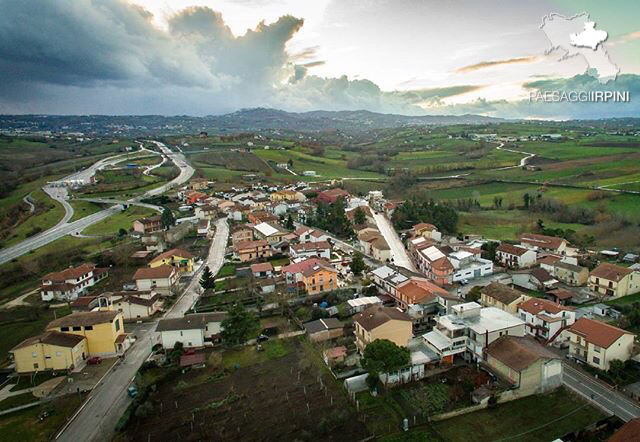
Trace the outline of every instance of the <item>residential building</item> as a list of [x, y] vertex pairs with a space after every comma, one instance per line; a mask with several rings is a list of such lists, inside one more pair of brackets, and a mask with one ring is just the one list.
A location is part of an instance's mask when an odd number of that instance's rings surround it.
[[625, 423], [606, 441], [608, 442], [636, 442], [640, 433], [640, 418], [634, 418]]
[[189, 314], [182, 317], [161, 319], [158, 323], [156, 331], [160, 333], [162, 346], [166, 349], [173, 349], [178, 341], [186, 348], [199, 348], [212, 345], [220, 340], [222, 329], [222, 323], [227, 316], [226, 312], [212, 312], [210, 313], [199, 313]]
[[525, 233], [520, 236], [520, 243], [525, 247], [530, 248], [536, 251], [540, 250], [562, 255], [573, 255], [574, 251], [570, 248], [567, 240], [563, 238], [531, 233]]
[[574, 296], [574, 293], [568, 290], [564, 289], [554, 289], [549, 291], [545, 294], [545, 298], [562, 305], [567, 305], [571, 303]]
[[547, 342], [559, 342], [558, 339], [560, 332], [575, 322], [575, 309], [571, 307], [561, 305], [545, 299], [535, 298], [531, 298], [519, 304], [518, 309], [518, 315], [526, 324], [526, 329], [527, 334]]
[[176, 268], [168, 265], [164, 265], [156, 267], [144, 267], [137, 270], [133, 277], [138, 291], [152, 291], [152, 290], [165, 295], [171, 294], [174, 287], [179, 278], [179, 274]]
[[440, 248], [436, 246], [430, 246], [417, 252], [416, 257], [416, 263], [420, 271], [424, 273], [431, 280], [437, 284], [442, 285], [451, 284], [453, 281], [453, 275], [455, 272], [455, 268], [447, 256], [447, 253], [453, 250], [448, 250], [444, 248]]
[[384, 237], [380, 236], [371, 242], [371, 256], [376, 260], [382, 262], [388, 262], [391, 257], [391, 252], [390, 247]]
[[198, 222], [197, 229], [197, 234], [200, 236], [208, 236], [211, 232], [211, 224], [209, 219], [203, 219]]
[[505, 311], [511, 314], [516, 314], [518, 305], [530, 298], [526, 294], [508, 286], [497, 282], [493, 282], [481, 289], [481, 296], [480, 301], [484, 306], [495, 307]]
[[174, 248], [159, 255], [151, 260], [148, 265], [152, 268], [158, 267], [166, 265], [173, 267], [180, 273], [192, 273], [194, 269], [194, 255], [189, 252], [182, 249]]
[[551, 276], [547, 271], [540, 267], [536, 267], [534, 268], [521, 270], [517, 270], [511, 273], [513, 285], [527, 289], [536, 291], [537, 290], [543, 292], [554, 288], [558, 284], [558, 280]]
[[326, 241], [321, 241], [319, 242], [308, 242], [297, 244], [292, 244], [289, 248], [289, 254], [292, 259], [304, 259], [312, 257], [316, 257], [323, 258], [327, 260], [331, 260], [331, 245]]
[[368, 297], [361, 297], [347, 300], [347, 305], [349, 306], [349, 310], [348, 310], [350, 314], [354, 314], [360, 312], [373, 305], [382, 305], [382, 301], [379, 297], [375, 296], [370, 296]]
[[496, 307], [482, 307], [479, 303], [469, 302], [452, 306], [452, 314], [437, 317], [435, 326], [432, 331], [423, 335], [426, 344], [436, 352], [441, 358], [442, 362], [453, 363], [455, 355], [459, 355], [468, 361], [482, 361], [484, 349], [501, 336], [508, 335], [521, 337], [525, 335], [525, 323], [519, 318]]
[[442, 240], [442, 234], [438, 231], [436, 226], [432, 224], [426, 223], [420, 223], [413, 226], [411, 230], [412, 237], [423, 237], [430, 240], [438, 242]]
[[86, 338], [87, 342], [88, 356], [105, 356], [109, 357], [119, 354], [123, 354], [130, 344], [124, 331], [124, 317], [122, 312], [110, 310], [102, 310], [100, 311], [78, 312], [62, 317], [50, 322], [47, 327], [47, 331], [53, 331], [80, 336]]
[[247, 217], [250, 223], [257, 225], [263, 223], [275, 223], [279, 222], [279, 218], [276, 216], [265, 211], [254, 211], [249, 213], [248, 213]]
[[562, 362], [559, 356], [529, 337], [521, 337], [505, 335], [492, 342], [486, 349], [486, 365], [502, 379], [507, 380], [517, 391], [517, 395], [521, 397], [533, 394], [541, 394], [552, 390], [562, 385]]
[[213, 220], [219, 218], [219, 213], [217, 207], [207, 204], [208, 205], [199, 206], [195, 208], [194, 213], [195, 216], [200, 219], [206, 219]]
[[335, 203], [338, 199], [343, 198], [341, 199], [346, 199], [350, 196], [349, 193], [342, 189], [338, 188], [334, 188], [320, 192], [317, 197], [317, 201], [322, 202], [327, 204], [331, 204]]
[[249, 262], [264, 258], [272, 257], [272, 250], [267, 241], [263, 239], [261, 240], [242, 242], [234, 245], [234, 256], [242, 262]]
[[41, 283], [41, 300], [46, 301], [58, 300], [61, 301], [71, 301], [88, 291], [88, 289], [108, 276], [108, 269], [102, 268], [97, 268], [93, 263], [86, 263], [76, 267], [70, 267], [62, 271], [49, 273], [42, 278]]
[[569, 338], [569, 355], [583, 361], [592, 366], [602, 370], [609, 370], [611, 360], [627, 361], [632, 355], [633, 347], [635, 335], [617, 327], [598, 321], [586, 318], [579, 318], [567, 331]]
[[325, 318], [305, 323], [304, 326], [306, 332], [311, 342], [322, 342], [340, 337], [344, 335], [344, 326], [342, 322], [334, 318]]
[[161, 217], [160, 215], [150, 217], [142, 218], [134, 221], [132, 225], [134, 232], [140, 233], [144, 235], [153, 233], [161, 231], [164, 229]]
[[361, 312], [353, 316], [354, 320], [356, 343], [358, 350], [362, 353], [368, 344], [378, 339], [386, 339], [394, 343], [399, 346], [406, 347], [409, 341], [413, 336], [412, 327], [412, 320], [407, 314], [396, 308], [386, 307], [374, 305]]
[[364, 255], [372, 256], [372, 244], [377, 240], [383, 237], [377, 229], [365, 228], [358, 233], [358, 238], [360, 249]]
[[264, 262], [266, 263], [261, 263], [251, 264], [250, 268], [252, 275], [256, 278], [269, 278], [273, 277], [274, 272], [274, 268], [270, 262]]
[[589, 289], [592, 291], [610, 298], [616, 298], [640, 292], [640, 273], [629, 268], [607, 263], [602, 263], [591, 272], [589, 278]]
[[532, 267], [536, 262], [536, 252], [530, 249], [505, 243], [501, 243], [496, 249], [496, 260], [506, 267], [514, 269]]
[[371, 210], [369, 206], [364, 205], [348, 210], [345, 214], [347, 218], [350, 221], [355, 224], [355, 218], [356, 210], [360, 209], [364, 213], [365, 219], [364, 225], [365, 224], [375, 225], [375, 219]]
[[273, 223], [265, 222], [255, 225], [253, 228], [255, 232], [255, 236], [259, 239], [265, 239], [270, 245], [275, 244], [281, 242], [284, 238], [289, 232], [282, 227], [277, 224]]
[[558, 261], [553, 266], [553, 276], [560, 281], [572, 286], [582, 286], [587, 284], [589, 277], [589, 273], [588, 268], [562, 261]]
[[272, 192], [269, 197], [273, 201], [291, 201], [302, 202], [306, 200], [305, 195], [301, 192], [293, 190], [279, 190], [281, 191]]
[[190, 180], [188, 185], [190, 189], [195, 190], [206, 190], [209, 186], [209, 182], [207, 179], [203, 178], [192, 178], [194, 179]]
[[234, 246], [240, 243], [252, 241], [254, 240], [254, 231], [252, 226], [245, 224], [241, 224], [239, 225], [234, 225], [230, 230], [230, 235]]
[[15, 371], [19, 374], [47, 371], [51, 370], [55, 371], [72, 370], [82, 367], [89, 354], [87, 346], [87, 340], [82, 336], [54, 331], [48, 331], [43, 334], [26, 339], [9, 351], [13, 358], [15, 365]]
[[159, 311], [162, 305], [162, 300], [159, 294], [154, 292], [146, 294], [141, 294], [138, 292], [121, 292], [112, 294], [111, 298], [112, 308], [122, 313], [125, 320], [133, 320], [149, 318]]
[[299, 288], [303, 288], [309, 295], [327, 291], [335, 290], [337, 287], [337, 282], [338, 274], [337, 270], [326, 261], [319, 258], [310, 258], [289, 265], [282, 268], [282, 272], [290, 289]]

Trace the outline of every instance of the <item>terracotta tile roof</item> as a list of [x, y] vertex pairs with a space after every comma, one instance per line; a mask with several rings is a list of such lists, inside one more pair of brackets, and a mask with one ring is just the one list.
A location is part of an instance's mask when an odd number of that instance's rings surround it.
[[174, 248], [159, 255], [153, 259], [152, 259], [151, 263], [159, 261], [170, 258], [173, 256], [190, 259], [195, 256], [191, 253], [182, 249]]
[[540, 267], [538, 267], [531, 269], [529, 273], [542, 283], [553, 280], [554, 278], [544, 269]]
[[83, 326], [88, 326], [105, 323], [112, 322], [120, 313], [116, 311], [95, 311], [90, 312], [77, 312], [52, 321], [48, 324], [47, 329], [60, 327]]
[[557, 355], [546, 348], [529, 337], [519, 337], [506, 335], [499, 338], [490, 344], [487, 349], [487, 354], [496, 359], [513, 370], [519, 372], [527, 368], [540, 359], [550, 360], [559, 358]]
[[495, 282], [493, 282], [481, 289], [481, 293], [499, 301], [504, 304], [508, 305], [512, 303], [522, 296], [524, 293], [503, 284]]
[[496, 249], [496, 251], [502, 252], [508, 254], [517, 256], [521, 256], [530, 250], [523, 247], [516, 246], [506, 243], [501, 243]]
[[422, 285], [414, 281], [408, 281], [396, 289], [398, 295], [404, 295], [401, 299], [409, 304], [414, 304], [427, 303], [436, 299], [436, 294], [426, 288]]
[[326, 241], [320, 241], [316, 242], [309, 242], [298, 244], [291, 245], [291, 248], [297, 252], [312, 251], [330, 249], [330, 244]]
[[250, 267], [252, 273], [258, 273], [262, 272], [273, 271], [273, 266], [270, 262], [266, 262], [264, 263], [260, 263], [252, 264]]
[[623, 335], [632, 333], [614, 326], [598, 321], [586, 318], [580, 318], [568, 330], [583, 337], [586, 341], [603, 348], [608, 348]]
[[575, 311], [574, 307], [564, 306], [545, 299], [537, 298], [531, 298], [519, 304], [519, 308], [534, 315], [536, 315], [543, 311], [549, 313], [554, 314], [558, 313], [562, 311]]
[[600, 278], [612, 281], [618, 282], [626, 276], [633, 272], [633, 270], [626, 267], [619, 266], [614, 264], [606, 263], [602, 263], [590, 273], [590, 276], [594, 276]]
[[360, 324], [365, 330], [370, 331], [392, 320], [397, 320], [401, 321], [412, 322], [412, 320], [408, 315], [396, 308], [386, 307], [378, 305], [374, 305], [359, 313], [354, 316], [354, 321]]
[[312, 257], [307, 259], [294, 263], [287, 265], [282, 268], [282, 273], [289, 273], [293, 274], [297, 273], [301, 273], [309, 268], [311, 268], [317, 265], [330, 265], [324, 260], [316, 257]]
[[536, 261], [540, 264], [552, 265], [561, 260], [562, 259], [560, 256], [552, 255], [545, 255]]
[[161, 223], [161, 219], [160, 214], [156, 216], [146, 217], [136, 220], [144, 225]]
[[550, 294], [555, 296], [556, 298], [565, 300], [573, 298], [574, 294], [570, 291], [565, 289], [554, 289], [556, 290], [551, 290], [546, 293]]
[[77, 279], [88, 273], [93, 271], [96, 266], [91, 263], [84, 263], [79, 266], [75, 267], [71, 267], [61, 271], [57, 272], [52, 272], [46, 275], [41, 279], [45, 280], [49, 280], [55, 282], [63, 282], [69, 279]]
[[450, 270], [454, 269], [454, 267], [446, 256], [444, 256], [432, 262], [432, 268], [442, 270]]
[[390, 247], [386, 241], [381, 235], [380, 237], [374, 240], [371, 245], [374, 248], [380, 250], [390, 250]]
[[336, 329], [340, 329], [344, 327], [344, 324], [336, 318], [324, 318], [304, 323], [303, 325], [307, 333], [309, 334]]
[[520, 241], [524, 243], [546, 249], [550, 249], [557, 250], [566, 240], [562, 238], [544, 235], [531, 233], [526, 233], [521, 235]]
[[636, 418], [627, 422], [610, 437], [607, 442], [637, 442], [640, 437], [640, 418]]
[[168, 278], [176, 271], [174, 267], [165, 264], [154, 268], [146, 267], [139, 268], [134, 275], [132, 279], [136, 280], [153, 279]]
[[423, 230], [428, 230], [430, 231], [437, 230], [436, 226], [432, 224], [428, 223], [419, 223], [413, 226], [412, 225], [412, 230], [415, 232]]
[[28, 338], [23, 341], [11, 349], [10, 351], [14, 351], [35, 344], [39, 343], [53, 345], [63, 347], [72, 348], [74, 347], [85, 339], [83, 336], [76, 335], [68, 333], [64, 333], [56, 331], [48, 331], [43, 334]]

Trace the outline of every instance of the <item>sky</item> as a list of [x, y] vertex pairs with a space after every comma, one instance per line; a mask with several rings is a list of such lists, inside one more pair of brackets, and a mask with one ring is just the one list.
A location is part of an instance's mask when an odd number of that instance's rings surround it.
[[[451, 3], [438, 0], [77, 0], [0, 0], [0, 113], [210, 115], [252, 107], [273, 107], [291, 111], [364, 109], [380, 112], [410, 114], [454, 114], [473, 113], [511, 118], [591, 118], [597, 116], [640, 116], [640, 105], [632, 98], [640, 89], [640, 1], [500, 0], [459, 0]], [[588, 66], [582, 56], [561, 60], [562, 51], [553, 49], [540, 28], [544, 16], [555, 12], [569, 17], [586, 11], [599, 29], [609, 32], [603, 47], [620, 70], [617, 80], [603, 85], [585, 72]], [[549, 90], [629, 90], [632, 103], [582, 103], [574, 104], [528, 103], [527, 98], [530, 91]]]

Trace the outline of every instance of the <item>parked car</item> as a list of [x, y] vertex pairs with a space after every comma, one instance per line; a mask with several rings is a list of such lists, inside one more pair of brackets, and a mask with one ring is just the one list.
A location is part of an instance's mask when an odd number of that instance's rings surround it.
[[137, 387], [132, 385], [133, 386], [128, 387], [127, 392], [128, 396], [132, 398], [134, 398], [136, 397], [138, 392]]
[[263, 342], [269, 340], [269, 337], [263, 334], [262, 334], [257, 337], [256, 342], [261, 343], [259, 342]]
[[102, 358], [97, 356], [96, 356], [89, 358], [87, 361], [87, 365], [97, 365], [101, 364], [102, 360]]

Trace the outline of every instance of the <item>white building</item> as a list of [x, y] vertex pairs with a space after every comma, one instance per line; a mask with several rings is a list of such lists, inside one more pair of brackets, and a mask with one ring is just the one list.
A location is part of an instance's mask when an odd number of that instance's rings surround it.
[[309, 242], [298, 244], [294, 244], [290, 246], [289, 251], [291, 258], [296, 259], [305, 259], [315, 257], [323, 258], [327, 260], [331, 260], [331, 245], [326, 241], [320, 241], [318, 242]]
[[71, 267], [59, 272], [52, 272], [44, 276], [41, 281], [41, 297], [43, 301], [50, 301], [54, 300], [69, 301], [75, 300], [79, 296], [83, 294], [91, 287], [108, 276], [108, 269], [96, 268], [95, 264], [86, 263], [76, 267]]
[[528, 335], [548, 341], [560, 342], [560, 332], [575, 322], [576, 317], [574, 308], [555, 303], [545, 299], [531, 298], [521, 303], [518, 307], [518, 315], [526, 324], [525, 330]]
[[220, 339], [220, 334], [222, 330], [222, 322], [226, 317], [226, 312], [213, 312], [211, 313], [200, 313], [190, 314], [180, 318], [173, 318], [163, 319], [159, 321], [156, 329], [161, 335], [161, 343], [165, 349], [173, 349], [178, 341], [186, 348], [197, 348], [212, 344]]
[[463, 280], [468, 280], [489, 275], [493, 273], [493, 262], [489, 260], [484, 259], [479, 256], [465, 250], [459, 250], [453, 252], [448, 255], [448, 258], [454, 268], [453, 281], [456, 282]]
[[483, 349], [501, 336], [508, 335], [521, 337], [525, 335], [525, 324], [523, 320], [495, 307], [482, 307], [479, 303], [469, 302], [452, 306], [452, 314], [441, 316], [436, 319], [436, 325], [432, 331], [423, 335], [426, 344], [441, 356], [444, 362], [452, 363], [455, 355], [459, 354], [469, 361], [479, 361], [483, 359]]

